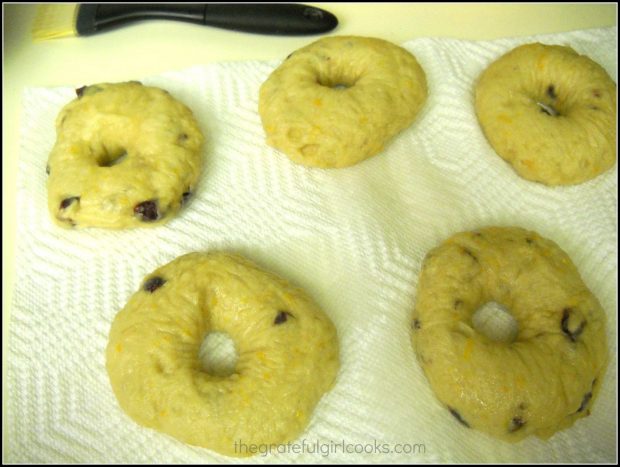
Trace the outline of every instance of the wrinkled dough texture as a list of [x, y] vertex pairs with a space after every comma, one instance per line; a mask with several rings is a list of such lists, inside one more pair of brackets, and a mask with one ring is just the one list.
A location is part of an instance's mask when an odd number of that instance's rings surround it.
[[[597, 300], [587, 288], [569, 257], [554, 243], [536, 234], [519, 228], [487, 228], [458, 234], [428, 253], [423, 264], [412, 321], [412, 341], [420, 364], [437, 398], [464, 424], [506, 441], [517, 441], [533, 434], [546, 439], [557, 431], [571, 426], [578, 418], [588, 415], [602, 382], [607, 353], [604, 311]], [[519, 331], [514, 342], [493, 341], [472, 327], [472, 316], [477, 309], [489, 301], [500, 303], [509, 310], [518, 323]]]
[[[339, 366], [339, 350], [336, 330], [329, 318], [299, 289], [238, 256], [218, 252], [214, 253], [193, 253], [180, 257], [150, 274], [145, 281], [158, 276], [166, 282], [151, 293], [142, 287], [113, 320], [107, 350], [107, 368], [112, 387], [122, 409], [139, 424], [168, 434], [186, 443], [204, 447], [231, 456], [248, 456], [248, 452], [235, 448], [235, 443], [256, 444], [278, 444], [294, 440], [305, 428], [318, 401], [333, 385]], [[204, 337], [211, 331], [226, 332], [235, 343], [238, 359], [234, 373], [226, 377], [210, 375], [201, 369], [199, 349]], [[289, 313], [285, 321], [276, 325], [275, 318], [281, 310]]]
[[[569, 47], [534, 43], [515, 48], [490, 65], [480, 76], [475, 89], [475, 107], [478, 119], [486, 137], [498, 155], [507, 161], [522, 178], [550, 185], [565, 185], [581, 183], [597, 176], [613, 166], [616, 159], [616, 85], [602, 67], [587, 57], [579, 54]], [[556, 109], [559, 115], [549, 115], [540, 104]]]
[[[52, 219], [61, 227], [98, 227], [116, 229], [160, 225], [173, 217], [183, 205], [184, 194], [194, 190], [203, 165], [201, 150], [204, 138], [190, 109], [162, 89], [144, 86], [137, 82], [122, 83], [104, 83], [85, 87], [81, 96], [73, 100], [62, 109], [56, 120], [57, 139], [48, 160], [48, 207]], [[134, 212], [135, 207], [146, 201], [153, 201], [157, 207], [157, 219], [145, 219]]]
[[[335, 36], [321, 39], [293, 53], [274, 71], [260, 88], [259, 109], [268, 144], [284, 153], [295, 162], [309, 166], [325, 168], [337, 168], [353, 165], [380, 152], [391, 138], [411, 124], [426, 100], [427, 88], [425, 73], [413, 55], [401, 47], [380, 39], [351, 36]], [[334, 88], [342, 84], [347, 88]]]

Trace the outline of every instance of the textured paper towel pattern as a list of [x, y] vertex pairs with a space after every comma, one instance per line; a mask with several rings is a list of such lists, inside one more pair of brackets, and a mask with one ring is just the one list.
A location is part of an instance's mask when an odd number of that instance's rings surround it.
[[[104, 354], [110, 323], [146, 274], [182, 254], [195, 250], [220, 249], [236, 250], [306, 289], [332, 318], [339, 332], [342, 367], [335, 388], [323, 398], [299, 443], [347, 443], [355, 451], [379, 443], [424, 444], [424, 452], [415, 455], [346, 453], [278, 453], [245, 459], [250, 462], [530, 462], [615, 461], [616, 420], [617, 167], [590, 182], [572, 187], [550, 188], [521, 179], [489, 147], [476, 120], [473, 105], [473, 83], [487, 64], [516, 45], [536, 40], [569, 45], [600, 63], [617, 82], [617, 28], [524, 38], [477, 42], [443, 39], [416, 39], [405, 44], [427, 71], [429, 100], [414, 124], [397, 136], [382, 154], [356, 166], [334, 171], [312, 170], [294, 164], [266, 145], [257, 110], [259, 86], [279, 62], [248, 62], [212, 64], [141, 80], [146, 84], [162, 86], [193, 109], [207, 137], [205, 171], [191, 202], [178, 218], [160, 228], [118, 232], [95, 230], [66, 231], [52, 226], [46, 207], [45, 164], [54, 139], [54, 120], [60, 108], [74, 96], [73, 87], [27, 89], [24, 94], [18, 176], [16, 278], [11, 320], [8, 366], [7, 462], [159, 462], [182, 463], [237, 462], [204, 449], [189, 446], [135, 424], [119, 409], [105, 373]], [[492, 224], [521, 226], [535, 230], [558, 243], [569, 254], [608, 314], [610, 365], [592, 415], [546, 442], [533, 438], [516, 445], [505, 444], [459, 425], [436, 401], [415, 359], [409, 340], [409, 315], [414, 302], [418, 275], [425, 252], [455, 232]]]

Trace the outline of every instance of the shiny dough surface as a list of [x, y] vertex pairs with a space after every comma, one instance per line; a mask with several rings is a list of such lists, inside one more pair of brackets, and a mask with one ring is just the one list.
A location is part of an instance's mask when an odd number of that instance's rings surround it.
[[[329, 318], [303, 291], [271, 273], [265, 271], [241, 256], [220, 252], [186, 254], [158, 269], [146, 277], [141, 287], [116, 316], [111, 327], [107, 352], [107, 369], [114, 392], [123, 410], [139, 424], [168, 434], [185, 443], [205, 447], [229, 456], [247, 456], [238, 443], [259, 445], [284, 443], [296, 439], [306, 427], [318, 400], [333, 386], [339, 367], [339, 348], [336, 330]], [[234, 342], [238, 357], [233, 373], [227, 376], [208, 374], [201, 365], [199, 351], [203, 338], [212, 331], [226, 333]]]
[[[423, 264], [412, 322], [412, 341], [419, 362], [437, 398], [461, 424], [507, 441], [517, 441], [532, 434], [546, 439], [557, 431], [571, 426], [576, 420], [589, 414], [601, 384], [607, 357], [605, 314], [595, 296], [589, 291], [569, 257], [554, 243], [533, 232], [514, 227], [490, 227], [455, 235], [428, 253]], [[500, 303], [512, 314], [518, 325], [517, 337], [511, 342], [493, 340], [472, 325], [473, 313], [488, 302]]]
[[296, 163], [319, 168], [339, 168], [354, 165], [380, 152], [396, 134], [410, 126], [426, 101], [427, 93], [426, 75], [414, 56], [403, 48], [382, 39], [354, 36], [335, 36], [324, 38], [294, 52], [274, 71], [260, 88], [259, 111], [266, 136], [267, 144], [283, 152]]
[[178, 212], [194, 190], [203, 166], [201, 150], [204, 138], [191, 110], [162, 89], [143, 85], [138, 82], [103, 83], [76, 89], [78, 97], [66, 105], [57, 116], [56, 125], [57, 139], [48, 160], [48, 207], [52, 220], [59, 226], [68, 228], [95, 227], [118, 229], [159, 225], [168, 221]]
[[517, 47], [493, 62], [481, 75], [475, 87], [475, 107], [478, 119], [486, 137], [498, 155], [508, 162], [521, 177], [548, 185], [566, 185], [582, 183], [595, 177], [612, 167], [616, 159], [616, 85], [603, 68], [591, 59], [565, 46], [532, 43]]

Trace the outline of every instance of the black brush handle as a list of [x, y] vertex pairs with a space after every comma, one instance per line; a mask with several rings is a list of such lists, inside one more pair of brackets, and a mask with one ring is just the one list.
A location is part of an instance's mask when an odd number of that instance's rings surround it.
[[309, 35], [327, 32], [338, 26], [338, 20], [333, 14], [321, 9], [300, 4], [286, 4], [282, 3], [266, 4], [245, 4], [224, 3], [220, 4], [80, 4], [76, 24], [78, 35], [89, 35], [114, 28], [131, 22], [148, 19], [169, 19], [252, 33], [276, 35]]

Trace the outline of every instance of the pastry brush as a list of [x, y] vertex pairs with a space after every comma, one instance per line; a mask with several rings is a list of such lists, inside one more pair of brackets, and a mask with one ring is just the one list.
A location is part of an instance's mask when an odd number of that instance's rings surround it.
[[327, 32], [337, 27], [338, 21], [333, 14], [321, 9], [304, 5], [283, 3], [263, 4], [220, 3], [216, 4], [164, 4], [160, 3], [114, 4], [81, 4], [39, 5], [33, 25], [32, 36], [35, 41], [71, 36], [85, 36], [107, 31], [119, 26], [145, 19], [165, 19], [181, 21], [245, 32], [276, 35], [307, 35]]

